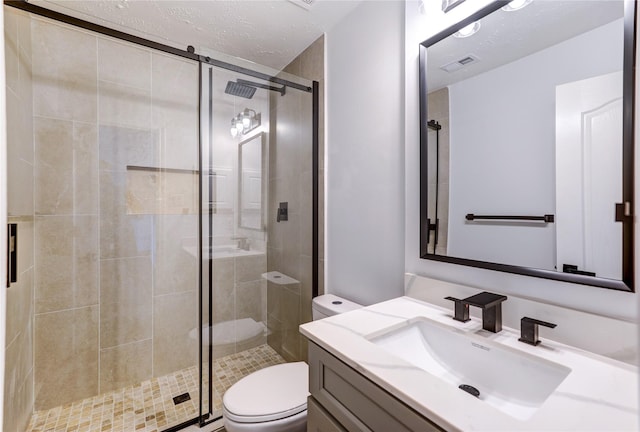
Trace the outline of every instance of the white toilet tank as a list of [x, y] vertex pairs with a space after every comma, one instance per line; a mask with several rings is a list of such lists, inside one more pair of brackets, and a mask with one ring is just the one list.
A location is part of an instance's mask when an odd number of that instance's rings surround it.
[[317, 320], [342, 313], [361, 308], [364, 306], [331, 294], [326, 294], [313, 298], [312, 304], [312, 312], [313, 320]]

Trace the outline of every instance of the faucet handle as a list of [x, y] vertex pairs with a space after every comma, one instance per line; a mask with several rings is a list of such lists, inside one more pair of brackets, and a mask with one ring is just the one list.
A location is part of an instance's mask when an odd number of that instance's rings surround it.
[[444, 298], [454, 302], [454, 320], [460, 321], [462, 322], [466, 322], [470, 320], [469, 313], [469, 304], [464, 302], [464, 300], [456, 298], [449, 296]]
[[528, 317], [523, 317], [521, 320], [521, 336], [518, 340], [525, 343], [535, 346], [541, 342], [538, 338], [538, 326], [543, 326], [551, 328], [554, 328], [558, 325], [544, 321], [543, 321]]

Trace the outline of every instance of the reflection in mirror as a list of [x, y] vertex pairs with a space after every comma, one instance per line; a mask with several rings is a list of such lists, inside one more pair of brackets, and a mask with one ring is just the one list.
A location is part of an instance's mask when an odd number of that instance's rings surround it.
[[239, 198], [239, 212], [238, 219], [240, 228], [264, 231], [265, 224], [264, 219], [264, 211], [263, 207], [265, 191], [264, 173], [265, 159], [265, 133], [262, 132], [244, 141], [239, 144]]
[[[533, 1], [516, 10], [503, 7], [509, 2], [496, 2], [460, 23], [424, 42], [421, 47], [421, 254], [424, 258], [632, 291], [632, 219], [623, 207], [632, 208], [632, 165], [625, 161], [632, 160], [633, 64], [633, 2], [621, 0], [582, 0]], [[455, 32], [478, 19], [482, 24], [477, 34], [462, 38]]]

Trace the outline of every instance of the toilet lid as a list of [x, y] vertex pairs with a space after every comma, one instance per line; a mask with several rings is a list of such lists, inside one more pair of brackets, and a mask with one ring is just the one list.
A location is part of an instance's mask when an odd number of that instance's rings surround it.
[[223, 397], [225, 416], [231, 420], [242, 423], [253, 423], [277, 420], [294, 415], [306, 410], [308, 391], [308, 365], [304, 362], [294, 362], [268, 367], [253, 373], [241, 379], [227, 390]]

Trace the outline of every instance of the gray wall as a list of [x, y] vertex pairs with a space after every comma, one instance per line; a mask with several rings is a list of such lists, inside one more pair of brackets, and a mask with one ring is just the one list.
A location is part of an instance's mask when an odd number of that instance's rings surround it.
[[404, 266], [404, 142], [403, 3], [394, 1], [376, 1], [363, 3], [326, 34], [327, 52], [327, 116], [326, 269], [326, 291], [363, 304], [369, 304], [402, 295]]

